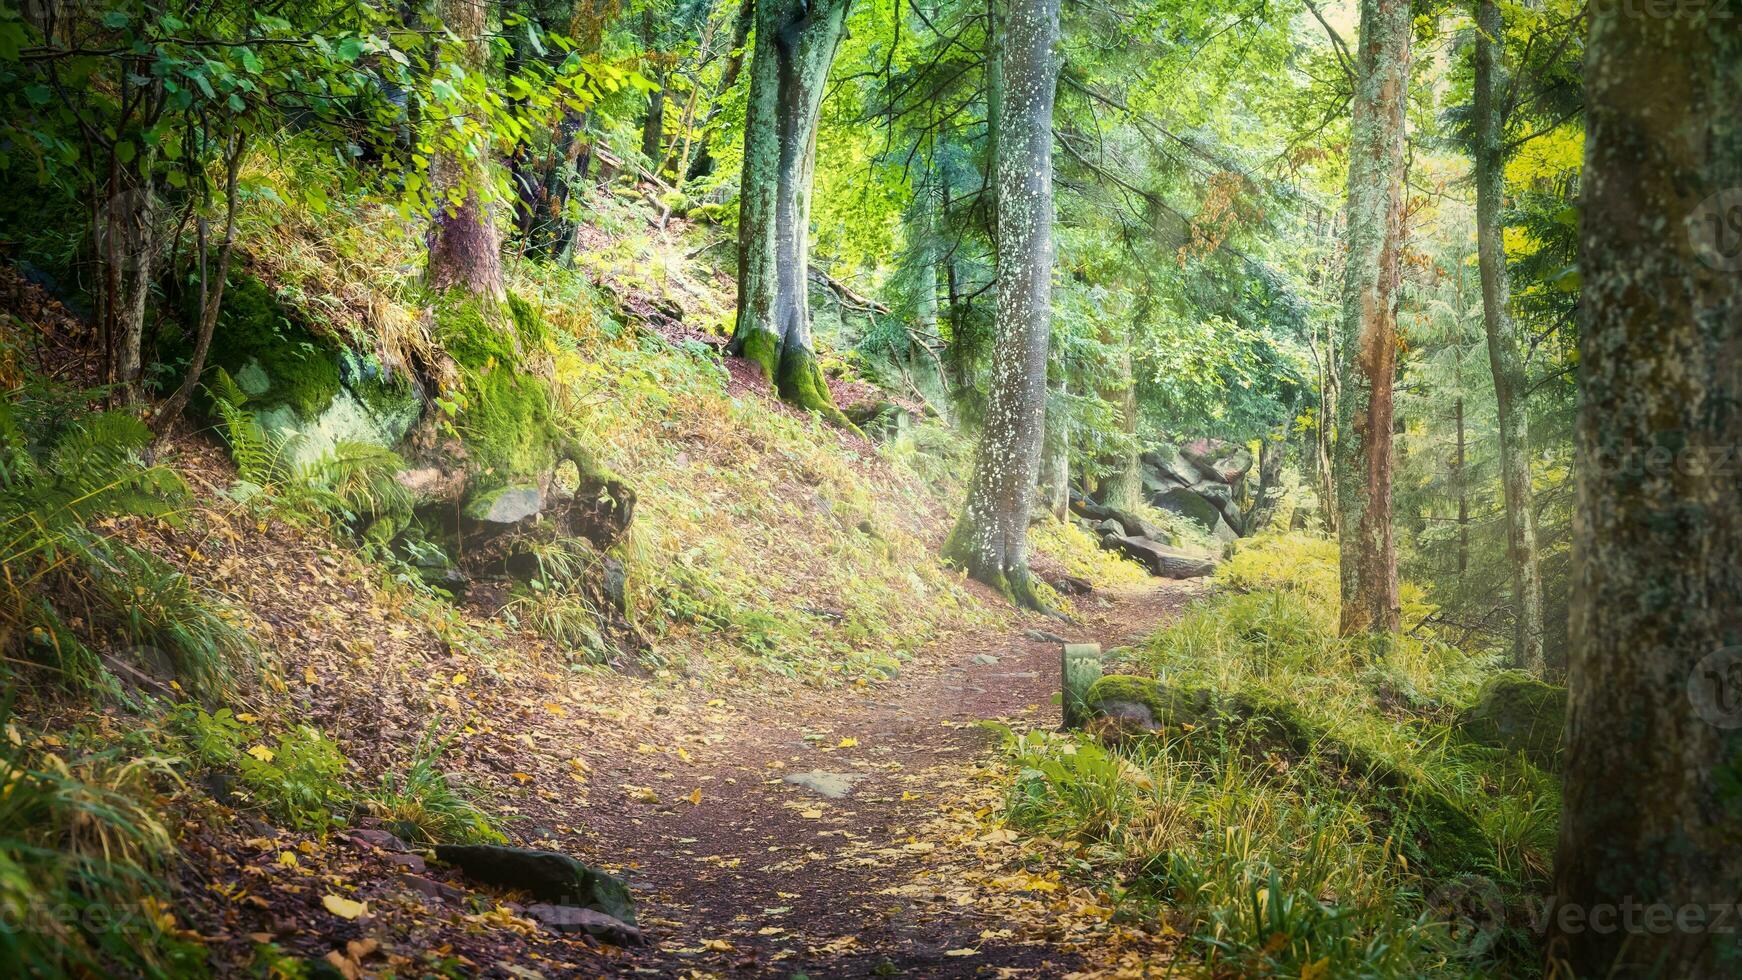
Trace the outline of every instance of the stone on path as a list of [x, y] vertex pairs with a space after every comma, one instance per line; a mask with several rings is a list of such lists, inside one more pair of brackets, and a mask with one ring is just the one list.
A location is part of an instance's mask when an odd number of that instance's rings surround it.
[[787, 775], [783, 781], [788, 784], [798, 786], [816, 793], [829, 799], [840, 799], [846, 797], [858, 782], [868, 777], [864, 773], [839, 773], [818, 770]]
[[604, 943], [617, 946], [639, 946], [645, 942], [641, 930], [607, 914], [589, 908], [541, 903], [529, 906], [525, 910], [526, 917], [534, 920], [547, 930], [558, 933], [585, 933]]
[[975, 654], [972, 659], [972, 663], [979, 665], [996, 665], [1001, 662], [997, 656], [986, 654]]

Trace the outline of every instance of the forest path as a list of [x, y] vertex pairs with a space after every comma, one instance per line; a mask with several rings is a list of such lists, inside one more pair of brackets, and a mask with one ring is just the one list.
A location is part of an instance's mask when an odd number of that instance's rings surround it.
[[[1000, 790], [980, 766], [998, 737], [979, 721], [1002, 721], [1018, 728], [1056, 727], [1060, 644], [1058, 638], [1113, 647], [1138, 643], [1203, 589], [1189, 583], [1164, 583], [1124, 593], [1104, 593], [1081, 600], [1075, 624], [1033, 616], [998, 631], [955, 633], [925, 647], [894, 683], [865, 691], [810, 691], [738, 714], [704, 759], [654, 750], [596, 764], [592, 783], [630, 787], [574, 815], [592, 859], [623, 871], [635, 892], [650, 946], [618, 958], [619, 972], [671, 976], [1063, 976], [1077, 967], [1078, 951], [1121, 929], [1087, 892], [1075, 890], [1016, 846], [1014, 834], [984, 820]], [[848, 776], [851, 792], [833, 799], [787, 780], [804, 772]]]

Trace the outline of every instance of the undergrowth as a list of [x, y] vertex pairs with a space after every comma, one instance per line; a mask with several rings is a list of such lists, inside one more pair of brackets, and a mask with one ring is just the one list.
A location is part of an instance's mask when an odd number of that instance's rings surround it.
[[[1037, 733], [1010, 736], [1009, 820], [1076, 853], [1084, 872], [1118, 897], [1127, 914], [1158, 917], [1190, 937], [1214, 969], [1259, 976], [1397, 977], [1531, 974], [1537, 961], [1526, 910], [1544, 888], [1560, 809], [1556, 781], [1518, 756], [1459, 741], [1450, 721], [1494, 666], [1490, 659], [1405, 635], [1376, 663], [1366, 645], [1337, 640], [1335, 544], [1303, 534], [1245, 541], [1217, 576], [1222, 588], [1132, 654], [1138, 670], [1177, 690], [1205, 690], [1286, 713], [1315, 737], [1311, 746], [1293, 747], [1265, 736], [1284, 729], [1226, 719], [1210, 725], [1168, 724], [1152, 735], [1102, 728], [1103, 738]], [[1441, 825], [1419, 820], [1410, 786], [1467, 815], [1478, 836], [1423, 841]], [[1406, 594], [1406, 620], [1427, 615], [1414, 590]]]

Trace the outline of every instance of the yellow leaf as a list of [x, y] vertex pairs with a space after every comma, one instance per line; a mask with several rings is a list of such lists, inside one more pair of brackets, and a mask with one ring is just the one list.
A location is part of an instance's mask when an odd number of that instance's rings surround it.
[[273, 750], [262, 744], [253, 746], [247, 750], [247, 754], [255, 758], [263, 763], [269, 763], [273, 761], [275, 757]]
[[515, 772], [510, 775], [517, 781], [523, 785], [529, 782], [533, 781], [534, 777], [530, 774], [523, 772]]
[[1300, 973], [1300, 980], [1320, 980], [1329, 974], [1329, 956], [1317, 961], [1304, 965]]
[[858, 743], [856, 738], [848, 737], [843, 737], [836, 746], [839, 748], [849, 748], [856, 747]]
[[466, 674], [462, 672], [453, 675], [450, 679], [450, 685], [455, 687], [462, 686], [466, 683], [468, 679]]
[[322, 904], [331, 914], [346, 919], [355, 919], [367, 912], [367, 903], [354, 901], [334, 894], [326, 894], [322, 900]]
[[290, 867], [294, 867], [298, 866], [298, 860], [296, 854], [291, 851], [284, 851], [279, 854], [278, 862], [281, 866]]
[[659, 796], [653, 789], [646, 787], [626, 786], [625, 788], [631, 799], [648, 804], [656, 804], [660, 802]]
[[823, 811], [819, 809], [812, 809], [801, 812], [801, 817], [808, 819], [817, 819], [823, 817]]
[[721, 939], [708, 939], [703, 942], [703, 948], [711, 951], [722, 952], [730, 951], [734, 948], [729, 941]]
[[317, 675], [312, 667], [305, 667], [303, 678], [305, 684], [312, 686], [319, 684], [319, 680]]
[[688, 801], [693, 805], [700, 805], [702, 798], [702, 792], [698, 786], [687, 797]]
[[236, 721], [246, 724], [253, 724], [259, 719], [251, 713], [239, 713], [234, 716]]
[[929, 852], [935, 849], [936, 845], [931, 842], [924, 842], [916, 841], [904, 844], [904, 849], [913, 852], [920, 853]]
[[979, 955], [979, 951], [971, 948], [959, 948], [945, 951], [944, 955], [952, 957], [966, 957]]

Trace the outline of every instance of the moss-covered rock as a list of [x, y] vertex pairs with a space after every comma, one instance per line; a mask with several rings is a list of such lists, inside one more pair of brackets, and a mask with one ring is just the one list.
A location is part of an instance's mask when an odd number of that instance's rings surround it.
[[1403, 847], [1413, 861], [1444, 875], [1481, 870], [1494, 850], [1475, 820], [1443, 792], [1397, 764], [1342, 738], [1285, 703], [1247, 691], [1221, 692], [1206, 688], [1168, 684], [1155, 679], [1130, 675], [1107, 675], [1093, 685], [1083, 700], [1091, 713], [1118, 720], [1125, 732], [1175, 730], [1195, 740], [1236, 740], [1259, 753], [1278, 753], [1331, 770], [1338, 778], [1351, 777], [1381, 792], [1362, 791], [1362, 799], [1380, 819], [1400, 832]]
[[1475, 702], [1459, 714], [1453, 727], [1467, 741], [1521, 753], [1543, 769], [1558, 770], [1567, 700], [1566, 689], [1539, 680], [1521, 671], [1506, 671], [1489, 678], [1481, 688]]
[[227, 370], [253, 403], [266, 406], [286, 405], [302, 417], [311, 418], [322, 412], [341, 389], [338, 345], [314, 336], [293, 321], [289, 311], [259, 279], [242, 275], [227, 286], [213, 335], [209, 363]]
[[290, 468], [310, 464], [333, 453], [342, 443], [366, 443], [390, 448], [397, 445], [420, 417], [423, 405], [419, 391], [405, 377], [391, 377], [373, 357], [359, 354], [308, 330], [263, 282], [243, 275], [227, 287], [212, 341], [210, 364], [228, 372], [244, 395], [264, 435]]
[[555, 414], [549, 382], [528, 369], [526, 351], [542, 347], [548, 338], [548, 328], [528, 303], [511, 294], [505, 311], [474, 298], [454, 295], [436, 304], [436, 339], [453, 360], [460, 374], [459, 410], [454, 424], [464, 443], [469, 472], [485, 485], [501, 485], [545, 474], [557, 463]]

